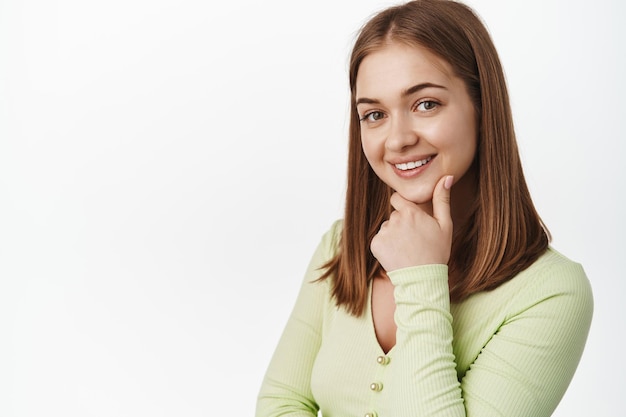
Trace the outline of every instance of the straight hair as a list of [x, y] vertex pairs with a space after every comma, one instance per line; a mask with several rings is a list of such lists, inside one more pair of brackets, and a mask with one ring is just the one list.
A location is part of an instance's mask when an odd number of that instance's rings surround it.
[[332, 297], [353, 316], [361, 316], [367, 303], [368, 287], [373, 278], [385, 272], [369, 250], [371, 241], [392, 211], [389, 200], [393, 192], [372, 170], [362, 150], [360, 123], [355, 101], [356, 83], [359, 67], [365, 57], [393, 42], [425, 48], [449, 63], [455, 75], [462, 79], [473, 102], [478, 123], [478, 144], [474, 163], [477, 173], [477, 193], [474, 201], [470, 202], [471, 216], [465, 227], [454, 232], [449, 268], [450, 277], [459, 277], [449, 282], [451, 302], [460, 302], [476, 292], [494, 289], [531, 265], [549, 247], [550, 235], [535, 209], [524, 177], [515, 135], [505, 76], [495, 47], [487, 30], [475, 13], [467, 6], [451, 0], [416, 0], [381, 11], [362, 27], [352, 51], [349, 69], [351, 100], [346, 198], [342, 232], [336, 255], [323, 266], [324, 272], [320, 280], [331, 279]]

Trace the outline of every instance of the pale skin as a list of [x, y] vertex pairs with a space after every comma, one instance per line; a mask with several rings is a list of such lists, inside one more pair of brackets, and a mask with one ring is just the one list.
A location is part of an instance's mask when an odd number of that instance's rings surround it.
[[[453, 176], [446, 176], [438, 183], [433, 199], [433, 215], [429, 214], [419, 205], [406, 200], [396, 192], [391, 199], [391, 203], [394, 208], [389, 220], [384, 222], [380, 230], [371, 243], [371, 251], [387, 272], [405, 267], [429, 264], [447, 264], [450, 254], [453, 226], [450, 210], [450, 189], [453, 180]], [[395, 344], [397, 327], [394, 320], [395, 304], [393, 285], [386, 274], [374, 279], [372, 290], [372, 315], [377, 338], [382, 349], [386, 354]], [[424, 240], [416, 239], [417, 236], [424, 236]]]
[[[424, 48], [392, 42], [368, 55], [360, 65], [356, 85], [357, 108], [361, 122], [361, 133], [363, 150], [374, 172], [395, 191], [389, 201], [394, 210], [371, 242], [371, 251], [386, 272], [408, 267], [431, 264], [448, 264], [450, 256], [454, 224], [461, 225], [465, 220], [466, 208], [474, 193], [472, 163], [476, 152], [477, 132], [475, 110], [463, 81], [455, 76], [449, 64]], [[373, 280], [372, 293], [372, 314], [377, 337], [381, 348], [387, 353], [396, 343], [396, 326], [393, 316], [395, 309], [393, 285], [385, 274]]]

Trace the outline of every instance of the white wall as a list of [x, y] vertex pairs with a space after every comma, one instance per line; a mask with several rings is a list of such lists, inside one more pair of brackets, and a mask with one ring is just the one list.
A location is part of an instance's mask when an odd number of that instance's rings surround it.
[[[355, 31], [370, 14], [391, 2], [370, 0], [301, 2], [282, 0], [223, 2], [218, 4], [197, 0], [111, 0], [103, 3], [72, 0], [0, 0], [0, 416], [157, 416], [252, 415], [260, 380], [292, 305], [307, 261], [322, 234], [342, 212], [347, 121], [347, 58]], [[626, 370], [619, 347], [625, 322], [625, 275], [617, 266], [623, 251], [625, 179], [621, 169], [626, 139], [626, 91], [625, 6], [617, 0], [527, 1], [474, 0], [468, 3], [487, 21], [506, 68], [527, 177], [540, 212], [554, 235], [554, 247], [584, 265], [595, 291], [596, 311], [586, 353], [556, 416], [615, 415], [620, 410]]]

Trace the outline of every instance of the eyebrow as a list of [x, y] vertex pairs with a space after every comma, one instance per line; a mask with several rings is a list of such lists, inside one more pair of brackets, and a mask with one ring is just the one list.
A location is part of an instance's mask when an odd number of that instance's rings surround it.
[[[437, 88], [446, 90], [447, 88], [444, 86], [428, 82], [424, 83], [420, 83], [402, 91], [401, 96], [404, 98], [424, 89], [429, 88]], [[363, 104], [377, 104], [381, 102], [376, 99], [367, 98], [363, 97], [356, 100], [356, 105]]]

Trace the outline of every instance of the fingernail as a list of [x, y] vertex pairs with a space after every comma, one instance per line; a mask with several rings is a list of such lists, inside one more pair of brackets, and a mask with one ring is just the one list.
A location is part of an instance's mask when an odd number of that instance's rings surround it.
[[452, 187], [454, 178], [453, 176], [447, 176], [445, 180], [444, 181], [444, 188], [448, 190]]

